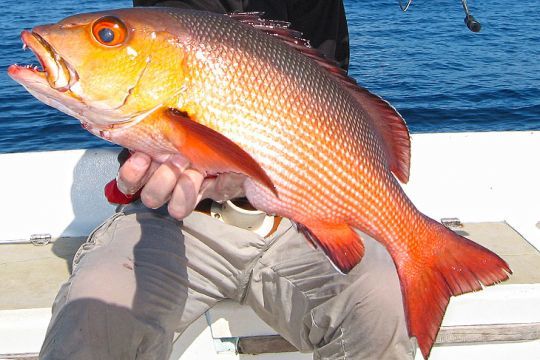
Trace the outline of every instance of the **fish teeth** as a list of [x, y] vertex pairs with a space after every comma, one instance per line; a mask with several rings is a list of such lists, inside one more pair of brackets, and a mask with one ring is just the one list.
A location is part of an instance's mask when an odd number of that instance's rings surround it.
[[22, 66], [24, 67], [24, 68], [33, 70], [34, 71], [41, 71], [39, 67], [40, 66], [30, 64], [26, 64]]
[[25, 50], [29, 47], [24, 43], [23, 43], [22, 48], [22, 50]]

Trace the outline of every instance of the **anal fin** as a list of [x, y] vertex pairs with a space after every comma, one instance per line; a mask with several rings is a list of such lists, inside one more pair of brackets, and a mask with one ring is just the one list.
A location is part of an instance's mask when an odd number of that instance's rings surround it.
[[315, 245], [319, 245], [330, 259], [343, 273], [347, 273], [355, 266], [359, 263], [363, 256], [365, 251], [362, 240], [358, 234], [347, 224], [333, 224], [319, 223], [307, 226], [302, 224], [297, 225], [299, 231], [305, 235], [307, 239]]

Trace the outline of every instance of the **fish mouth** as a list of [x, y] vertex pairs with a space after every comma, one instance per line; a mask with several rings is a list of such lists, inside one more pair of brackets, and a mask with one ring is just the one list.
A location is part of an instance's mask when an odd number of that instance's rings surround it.
[[77, 73], [69, 63], [59, 55], [49, 43], [44, 38], [34, 31], [28, 31], [26, 30], [21, 33], [21, 37], [23, 44], [23, 49], [30, 49], [36, 56], [41, 66], [41, 69], [34, 65], [11, 65], [8, 69], [9, 75], [17, 81], [29, 85], [37, 83], [42, 83], [45, 79], [50, 87], [60, 92], [65, 92], [78, 82], [79, 77]]
[[[30, 49], [36, 57], [41, 67], [34, 65], [24, 65], [16, 64], [9, 66], [8, 71], [9, 76], [24, 87], [31, 94], [43, 103], [59, 110], [79, 120], [84, 128], [94, 134], [101, 137], [103, 131], [112, 131], [118, 128], [132, 126], [142, 120], [144, 115], [153, 112], [154, 108], [139, 114], [124, 114], [120, 111], [123, 104], [115, 108], [107, 108], [94, 104], [86, 98], [84, 92], [81, 87], [79, 75], [68, 61], [60, 55], [46, 39], [46, 27], [42, 32], [38, 27], [30, 31], [26, 30], [21, 33], [21, 37], [23, 44], [23, 50]], [[126, 94], [126, 99], [131, 94], [131, 90]]]

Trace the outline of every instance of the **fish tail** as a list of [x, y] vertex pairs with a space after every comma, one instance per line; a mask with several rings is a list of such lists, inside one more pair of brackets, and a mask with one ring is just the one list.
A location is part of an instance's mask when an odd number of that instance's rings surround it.
[[421, 247], [421, 256], [409, 256], [397, 259], [396, 263], [401, 285], [409, 334], [416, 337], [423, 356], [427, 359], [437, 336], [450, 296], [461, 294], [482, 289], [482, 285], [487, 286], [506, 280], [511, 272], [507, 263], [493, 252], [459, 235], [433, 220], [426, 217], [428, 224], [427, 229], [421, 239], [416, 239], [415, 243]]

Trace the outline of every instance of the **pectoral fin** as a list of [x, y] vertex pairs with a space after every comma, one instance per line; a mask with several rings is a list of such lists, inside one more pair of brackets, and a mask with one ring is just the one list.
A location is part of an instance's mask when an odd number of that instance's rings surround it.
[[256, 160], [239, 146], [223, 135], [211, 129], [192, 120], [187, 114], [174, 109], [169, 109], [164, 111], [164, 115], [169, 121], [169, 126], [163, 128], [166, 136], [177, 148], [181, 153], [189, 159], [194, 166], [213, 173], [236, 172], [247, 176], [267, 187], [277, 196], [278, 196], [275, 186], [263, 168], [258, 164]]

